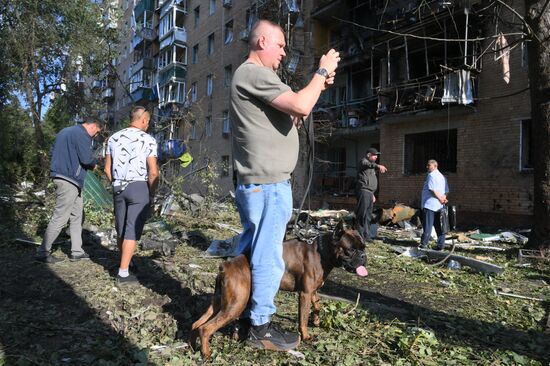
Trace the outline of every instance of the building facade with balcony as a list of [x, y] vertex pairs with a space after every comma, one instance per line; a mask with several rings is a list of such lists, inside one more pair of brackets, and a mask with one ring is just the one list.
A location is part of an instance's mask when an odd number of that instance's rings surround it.
[[[515, 16], [508, 9], [496, 5], [488, 10], [478, 2], [400, 1], [340, 1], [318, 1], [312, 16], [315, 22], [314, 41], [317, 56], [330, 47], [337, 48], [343, 55], [335, 84], [317, 105], [315, 115], [317, 129], [319, 158], [323, 163], [316, 166], [315, 192], [319, 204], [328, 203], [334, 206], [353, 208], [355, 204], [355, 178], [357, 164], [370, 146], [381, 150], [380, 162], [388, 167], [388, 172], [380, 176], [379, 202], [384, 205], [401, 202], [418, 207], [428, 158], [439, 160], [441, 170], [448, 178], [451, 191], [450, 202], [458, 208], [459, 223], [483, 225], [526, 225], [532, 213], [533, 180], [531, 166], [530, 106], [525, 45], [521, 36], [514, 36], [510, 24]], [[524, 11], [520, 4], [513, 5], [520, 14]]]

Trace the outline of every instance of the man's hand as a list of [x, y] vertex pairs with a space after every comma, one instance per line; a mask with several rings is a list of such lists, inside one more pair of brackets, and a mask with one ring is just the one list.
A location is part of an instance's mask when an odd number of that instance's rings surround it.
[[373, 194], [373, 205], [376, 201], [376, 198]]
[[331, 73], [334, 78], [334, 74], [340, 60], [339, 52], [338, 52], [333, 49], [330, 49], [326, 54], [322, 56], [319, 62], [319, 68], [323, 68], [327, 70], [329, 77], [327, 80], [331, 78]]
[[387, 168], [383, 165], [378, 165], [378, 166], [380, 173], [384, 173], [387, 172]]
[[448, 198], [447, 200], [446, 195], [442, 195], [438, 197], [439, 202], [444, 205], [445, 204], [449, 203], [448, 202]]

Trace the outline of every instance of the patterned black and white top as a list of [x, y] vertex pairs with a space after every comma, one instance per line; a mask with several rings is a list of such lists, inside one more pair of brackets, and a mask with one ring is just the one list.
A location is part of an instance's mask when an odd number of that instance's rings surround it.
[[107, 154], [112, 156], [112, 170], [113, 186], [119, 186], [135, 181], [147, 181], [148, 175], [146, 161], [148, 157], [157, 157], [157, 142], [152, 136], [137, 128], [133, 127], [129, 127], [114, 134], [109, 138], [107, 146]]

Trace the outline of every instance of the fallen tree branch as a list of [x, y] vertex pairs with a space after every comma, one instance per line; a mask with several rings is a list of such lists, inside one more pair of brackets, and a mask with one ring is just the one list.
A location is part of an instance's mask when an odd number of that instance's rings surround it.
[[512, 293], [508, 293], [499, 291], [496, 291], [496, 294], [503, 296], [505, 296], [522, 299], [535, 301], [539, 301], [541, 302], [545, 300], [541, 298], [527, 297], [529, 296], [517, 295]]
[[359, 303], [360, 299], [360, 293], [358, 293], [357, 296], [356, 302], [352, 309], [351, 309], [343, 315], [346, 316], [353, 312], [357, 307]]

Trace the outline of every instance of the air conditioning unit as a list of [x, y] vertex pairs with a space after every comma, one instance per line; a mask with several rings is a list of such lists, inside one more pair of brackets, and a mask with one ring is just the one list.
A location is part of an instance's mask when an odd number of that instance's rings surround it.
[[223, 6], [227, 8], [233, 7], [232, 6], [232, 0], [222, 0]]

